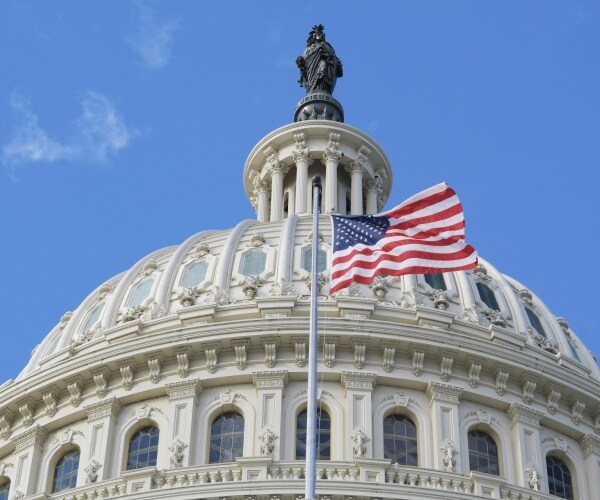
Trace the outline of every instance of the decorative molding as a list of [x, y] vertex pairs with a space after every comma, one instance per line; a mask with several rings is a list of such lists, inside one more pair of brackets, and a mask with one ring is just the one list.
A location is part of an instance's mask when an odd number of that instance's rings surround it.
[[424, 304], [424, 299], [422, 294], [415, 288], [408, 291], [402, 292], [400, 303], [400, 307], [408, 309], [416, 309], [417, 306]]
[[417, 377], [421, 376], [423, 372], [424, 360], [424, 352], [418, 351], [414, 351], [412, 355], [412, 373]]
[[0, 417], [0, 438], [7, 440], [10, 436], [12, 431], [13, 415], [12, 411], [5, 409]]
[[277, 363], [276, 359], [277, 355], [277, 342], [264, 341], [265, 355], [265, 366], [268, 368], [274, 368]]
[[[339, 162], [340, 158], [341, 160], [342, 152], [340, 146], [340, 141], [341, 135], [338, 133], [329, 133], [329, 140], [328, 144], [325, 148], [322, 157], [324, 161], [334, 161]], [[369, 152], [371, 151], [366, 148]]]
[[530, 489], [534, 491], [539, 491], [540, 489], [539, 487], [541, 479], [541, 474], [534, 465], [529, 465], [525, 470], [526, 475], [528, 483]]
[[600, 457], [600, 438], [594, 434], [587, 434], [579, 441], [585, 458], [589, 457], [592, 454], [597, 457]]
[[384, 346], [383, 349], [383, 359], [382, 359], [384, 371], [388, 373], [392, 372], [395, 366], [395, 351], [396, 351], [395, 347], [389, 346]]
[[471, 362], [468, 373], [468, 382], [470, 387], [474, 388], [478, 387], [480, 379], [481, 369], [482, 371], [482, 364], [475, 362]]
[[134, 418], [140, 420], [151, 418], [153, 413], [163, 414], [163, 412], [160, 408], [154, 407], [149, 406], [147, 403], [142, 406], [137, 408], [130, 414], [130, 418]]
[[168, 448], [170, 464], [172, 468], [179, 467], [183, 466], [183, 460], [185, 456], [184, 450], [189, 446], [177, 437]]
[[104, 398], [107, 394], [108, 382], [110, 378], [110, 370], [105, 366], [103, 366], [99, 369], [92, 371], [93, 379], [95, 386], [95, 393], [98, 398]]
[[262, 433], [258, 437], [260, 444], [260, 456], [272, 456], [275, 445], [275, 441], [278, 437], [271, 429], [265, 428]]
[[503, 396], [505, 395], [508, 381], [510, 373], [507, 371], [502, 370], [498, 370], [496, 376], [496, 391], [498, 395]]
[[554, 448], [564, 452], [569, 448], [570, 449], [565, 440], [558, 436], [559, 435], [555, 435], [550, 437], [546, 437], [543, 441], [543, 443], [551, 442]]
[[362, 429], [355, 429], [350, 437], [352, 441], [353, 445], [353, 458], [364, 458], [367, 450], [366, 443], [370, 440], [368, 436], [364, 433]]
[[244, 370], [247, 366], [247, 350], [250, 344], [250, 340], [245, 340], [241, 341], [237, 341], [233, 343], [234, 348], [235, 356], [236, 367], [240, 370]]
[[406, 408], [410, 405], [419, 406], [414, 399], [411, 398], [399, 392], [397, 393], [386, 397], [381, 400], [380, 404], [389, 401], [393, 400], [395, 407], [402, 407]]
[[544, 414], [540, 412], [518, 403], [511, 403], [506, 412], [510, 420], [512, 426], [518, 423], [522, 423], [538, 427], [540, 426], [540, 421]]
[[444, 401], [458, 404], [460, 401], [460, 397], [463, 389], [457, 386], [429, 381], [426, 388], [426, 394], [429, 398], [431, 403], [435, 401]]
[[15, 467], [14, 466], [12, 463], [8, 463], [6, 462], [0, 461], [0, 476], [5, 476], [6, 474], [6, 469], [11, 468]]
[[372, 391], [375, 385], [377, 377], [376, 373], [362, 372], [354, 372], [342, 371], [341, 376], [341, 383], [346, 390], [350, 389], [353, 390], [365, 390]]
[[388, 291], [389, 287], [388, 283], [386, 278], [382, 276], [375, 276], [369, 286], [373, 294], [376, 297], [381, 300], [384, 299]]
[[19, 452], [27, 448], [35, 446], [41, 448], [48, 434], [46, 430], [38, 425], [36, 425], [24, 432], [14, 438], [15, 448], [15, 452]]
[[42, 400], [45, 406], [45, 412], [47, 416], [52, 417], [56, 414], [57, 410], [58, 398], [59, 392], [57, 388], [54, 386], [48, 390], [42, 396]]
[[199, 393], [202, 392], [202, 385], [200, 379], [194, 379], [196, 380], [183, 381], [165, 384], [165, 388], [170, 401], [191, 398], [197, 399]]
[[294, 134], [295, 148], [292, 152], [292, 156], [295, 163], [303, 160], [308, 161], [310, 158], [309, 154], [310, 152], [309, 148], [307, 147], [304, 133], [300, 132]]
[[79, 378], [76, 380], [70, 381], [67, 385], [67, 389], [70, 398], [70, 402], [73, 407], [77, 407], [81, 404], [82, 400], [82, 383]]
[[596, 434], [600, 434], [600, 411], [598, 414], [597, 412], [594, 418], [594, 431]]
[[329, 342], [325, 341], [323, 345], [324, 355], [324, 363], [327, 368], [332, 368], [335, 366], [336, 356], [336, 346], [335, 342]]
[[572, 401], [571, 410], [571, 418], [572, 422], [576, 425], [580, 424], [582, 420], [582, 415], [585, 408], [585, 403], [580, 400], [576, 399]]
[[534, 399], [534, 393], [537, 385], [536, 382], [526, 379], [528, 380], [524, 380], [522, 387], [522, 397], [525, 404], [531, 404]]
[[96, 482], [98, 478], [98, 472], [102, 465], [101, 463], [94, 459], [91, 459], [87, 466], [84, 470], [85, 474], [85, 484], [87, 485], [92, 484]]
[[120, 366], [119, 368], [122, 379], [122, 385], [125, 390], [129, 391], [133, 388], [134, 384], [134, 375], [135, 365], [131, 361]]
[[550, 414], [555, 414], [558, 407], [558, 402], [561, 396], [561, 392], [554, 388], [550, 388], [547, 393], [547, 400], [546, 398], [547, 409]]
[[295, 341], [294, 345], [295, 357], [295, 362], [296, 366], [301, 368], [305, 366], [306, 362], [306, 341]]
[[294, 296], [297, 294], [293, 283], [289, 281], [284, 279], [280, 279], [279, 281], [271, 286], [269, 290], [269, 296]]
[[107, 400], [98, 402], [84, 407], [84, 408], [87, 413], [88, 422], [90, 422], [108, 417], [114, 417], [118, 414], [122, 407], [118, 399], [113, 397]]
[[280, 370], [278, 371], [258, 371], [252, 373], [252, 380], [257, 389], [276, 389], [285, 387], [288, 383], [288, 370]]
[[29, 397], [20, 402], [18, 409], [22, 417], [24, 427], [30, 427], [33, 423], [35, 409], [35, 402], [33, 398]]
[[354, 367], [359, 370], [364, 369], [366, 357], [366, 345], [361, 343], [354, 344]]
[[455, 456], [458, 453], [452, 441], [448, 440], [444, 444], [440, 449], [442, 452], [442, 458], [444, 469], [445, 471], [450, 473], [454, 472], [456, 461]]
[[162, 356], [158, 355], [152, 355], [147, 361], [149, 372], [150, 380], [153, 384], [157, 384], [160, 382], [161, 376], [162, 360]]
[[442, 356], [440, 363], [440, 377], [444, 382], [448, 382], [450, 380], [451, 376], [453, 362], [453, 358], [449, 356]]
[[74, 436], [84, 436], [83, 432], [74, 430], [70, 428], [63, 431], [59, 436], [55, 438], [54, 443], [64, 445], [73, 443]]
[[176, 352], [177, 370], [178, 376], [181, 378], [188, 378], [190, 371], [190, 367], [191, 349], [187, 348], [185, 349], [181, 349]]
[[206, 368], [208, 372], [212, 374], [216, 373], [217, 369], [218, 357], [218, 348], [213, 346], [208, 346], [204, 349], [206, 358]]

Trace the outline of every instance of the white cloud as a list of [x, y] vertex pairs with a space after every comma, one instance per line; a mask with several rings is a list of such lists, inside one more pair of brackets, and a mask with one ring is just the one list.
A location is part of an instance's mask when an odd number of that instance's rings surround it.
[[137, 3], [137, 24], [135, 33], [125, 38], [145, 66], [151, 69], [160, 69], [166, 66], [169, 62], [171, 55], [172, 36], [178, 25], [178, 20], [170, 20], [161, 22], [156, 19], [154, 12], [148, 5], [141, 3]]
[[29, 102], [21, 95], [15, 92], [11, 95], [10, 105], [20, 117], [21, 123], [15, 130], [12, 138], [2, 149], [1, 159], [3, 164], [14, 165], [30, 162], [46, 161], [51, 162], [71, 157], [77, 152], [70, 146], [62, 144], [50, 138], [48, 134], [39, 124], [38, 117], [31, 111]]
[[133, 137], [137, 135], [136, 131], [128, 128], [112, 103], [104, 96], [95, 92], [88, 92], [82, 101], [82, 114], [78, 121], [78, 126], [83, 148], [92, 159], [104, 160], [109, 153], [115, 153], [127, 147]]
[[113, 104], [102, 94], [95, 92], [87, 92], [81, 100], [82, 111], [75, 123], [76, 127], [70, 140], [62, 142], [51, 138], [49, 133], [40, 126], [38, 117], [31, 109], [30, 103], [21, 95], [15, 92], [11, 97], [10, 104], [19, 117], [20, 122], [15, 129], [12, 138], [2, 147], [0, 161], [4, 164], [12, 167], [27, 163], [46, 162], [53, 162], [61, 160], [102, 161], [109, 155], [126, 148], [138, 132], [127, 126]]

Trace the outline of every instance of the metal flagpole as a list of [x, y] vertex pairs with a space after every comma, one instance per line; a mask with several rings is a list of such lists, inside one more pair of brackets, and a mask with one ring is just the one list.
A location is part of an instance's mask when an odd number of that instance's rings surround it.
[[310, 320], [309, 345], [308, 381], [308, 394], [306, 448], [305, 493], [305, 499], [316, 500], [316, 470], [317, 436], [317, 349], [318, 345], [317, 326], [317, 301], [318, 287], [317, 283], [318, 273], [319, 212], [321, 189], [321, 180], [319, 176], [315, 176], [312, 183], [313, 189], [313, 217], [312, 242], [311, 289]]

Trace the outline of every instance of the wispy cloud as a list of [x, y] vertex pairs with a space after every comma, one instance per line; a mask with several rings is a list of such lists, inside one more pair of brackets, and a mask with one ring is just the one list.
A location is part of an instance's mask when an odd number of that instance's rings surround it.
[[160, 69], [164, 67], [169, 63], [171, 56], [172, 37], [178, 25], [178, 20], [173, 20], [161, 21], [157, 20], [154, 10], [146, 4], [140, 2], [136, 4], [136, 29], [134, 33], [126, 37], [126, 41], [128, 42], [143, 65], [150, 69]]
[[30, 102], [19, 93], [15, 92], [11, 95], [10, 104], [17, 116], [18, 121], [11, 138], [1, 149], [0, 160], [2, 164], [14, 167], [27, 163], [52, 162], [64, 160], [103, 161], [110, 155], [127, 147], [133, 137], [137, 136], [137, 131], [128, 127], [108, 98], [97, 92], [87, 92], [81, 100], [82, 112], [75, 122], [75, 129], [69, 140], [60, 141], [55, 139], [40, 125], [38, 116], [32, 111]]

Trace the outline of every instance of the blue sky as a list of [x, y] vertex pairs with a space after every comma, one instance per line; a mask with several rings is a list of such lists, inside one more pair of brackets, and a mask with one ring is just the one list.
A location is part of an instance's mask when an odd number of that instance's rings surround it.
[[343, 103], [347, 123], [367, 131], [384, 147], [394, 167], [395, 182], [390, 204], [444, 180], [459, 193], [466, 213], [468, 239], [484, 258], [540, 295], [554, 313], [565, 317], [591, 350], [600, 354], [600, 322], [597, 314], [600, 243], [598, 232], [600, 164], [600, 3], [591, 1], [413, 2], [380, 1], [230, 2], [41, 2], [4, 0], [0, 5], [0, 260], [0, 328], [3, 350], [0, 379], [14, 378], [26, 363], [31, 352], [67, 310], [72, 310], [96, 287], [155, 249], [179, 243], [200, 229], [231, 228], [240, 220], [255, 217], [242, 188], [242, 169], [249, 150], [268, 132], [293, 120], [294, 103], [303, 97], [294, 60], [303, 51], [309, 28], [321, 22], [344, 65], [345, 76], [337, 82], [335, 97]]

